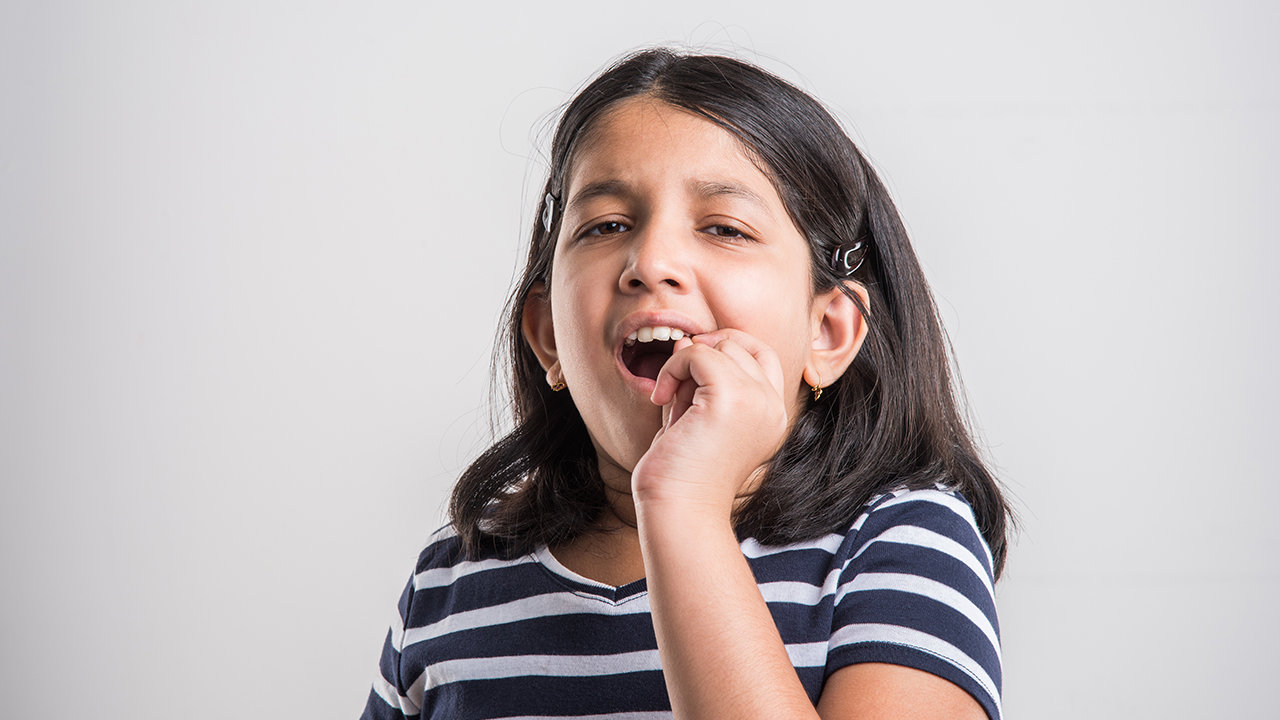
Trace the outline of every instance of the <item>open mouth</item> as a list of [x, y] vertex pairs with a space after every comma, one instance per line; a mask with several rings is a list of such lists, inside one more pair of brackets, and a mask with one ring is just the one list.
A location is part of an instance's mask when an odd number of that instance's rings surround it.
[[646, 342], [634, 342], [628, 341], [621, 350], [621, 359], [623, 364], [631, 374], [652, 380], [656, 380], [660, 370], [673, 353], [675, 340], [658, 340], [654, 339]]

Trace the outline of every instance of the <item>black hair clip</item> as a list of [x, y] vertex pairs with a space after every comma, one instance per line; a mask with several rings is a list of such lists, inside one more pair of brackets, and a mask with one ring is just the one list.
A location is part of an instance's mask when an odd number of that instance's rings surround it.
[[838, 246], [833, 250], [830, 261], [834, 272], [845, 277], [851, 276], [860, 266], [864, 260], [869, 246], [867, 242], [861, 239], [852, 243], [848, 243]]
[[555, 209], [556, 197], [550, 193], [547, 193], [544, 199], [544, 207], [541, 218], [542, 225], [545, 232], [550, 233], [555, 216]]

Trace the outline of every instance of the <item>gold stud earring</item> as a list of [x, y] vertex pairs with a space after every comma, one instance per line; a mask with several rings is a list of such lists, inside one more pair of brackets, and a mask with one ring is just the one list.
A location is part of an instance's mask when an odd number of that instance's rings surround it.
[[550, 385], [552, 392], [559, 392], [563, 390], [567, 387], [563, 380], [562, 376]]
[[821, 383], [821, 379], [819, 374], [818, 378], [818, 382], [811, 386], [811, 390], [813, 393], [813, 397], [814, 401], [819, 400], [823, 392], [823, 388], [820, 383]]

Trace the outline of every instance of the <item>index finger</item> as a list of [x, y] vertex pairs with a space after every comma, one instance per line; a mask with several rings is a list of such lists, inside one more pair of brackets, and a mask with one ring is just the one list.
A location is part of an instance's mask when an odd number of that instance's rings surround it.
[[[765, 342], [743, 331], [732, 328], [721, 328], [710, 332], [694, 336], [690, 339], [694, 342], [715, 347], [728, 340], [745, 350], [754, 360], [766, 377], [781, 394], [783, 383], [783, 375], [780, 361], [775, 350]], [[744, 365], [743, 359], [736, 353], [729, 353], [744, 370], [754, 375], [753, 369]]]

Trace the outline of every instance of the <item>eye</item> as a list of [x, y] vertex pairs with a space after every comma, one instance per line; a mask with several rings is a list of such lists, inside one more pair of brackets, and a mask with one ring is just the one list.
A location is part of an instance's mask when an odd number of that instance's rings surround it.
[[630, 227], [618, 221], [607, 221], [595, 225], [589, 228], [584, 232], [584, 236], [599, 236], [616, 234], [627, 231]]
[[737, 228], [730, 225], [717, 224], [708, 227], [705, 231], [720, 238], [733, 239], [739, 239], [749, 241], [754, 239]]

